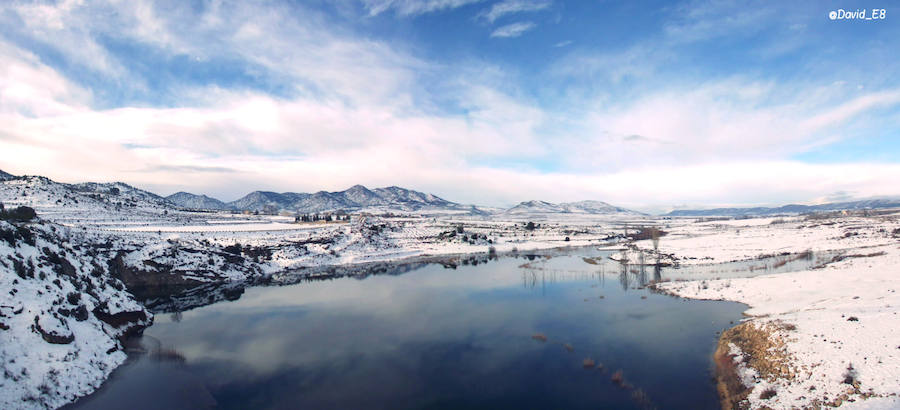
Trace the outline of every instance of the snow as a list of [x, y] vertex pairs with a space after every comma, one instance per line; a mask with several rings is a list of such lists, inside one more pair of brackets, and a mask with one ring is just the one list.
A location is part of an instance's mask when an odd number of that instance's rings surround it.
[[[828, 217], [804, 217], [710, 220], [687, 218], [656, 218], [625, 212], [608, 214], [556, 213], [522, 207], [517, 212], [432, 209], [407, 211], [373, 207], [354, 213], [351, 222], [294, 224], [292, 217], [181, 210], [152, 194], [121, 184], [64, 185], [37, 176], [0, 181], [0, 201], [8, 207], [23, 205], [35, 207], [41, 221], [27, 226], [42, 233], [37, 245], [0, 243], [0, 285], [17, 291], [0, 295], [0, 320], [13, 330], [0, 330], [0, 358], [7, 374], [0, 389], [1, 408], [58, 407], [94, 390], [125, 357], [121, 350], [106, 351], [117, 344], [118, 331], [91, 315], [84, 321], [57, 318], [52, 312], [97, 265], [103, 267], [95, 295], [82, 294], [82, 303], [90, 310], [106, 301], [109, 314], [143, 309], [130, 294], [108, 283], [107, 261], [120, 257], [125, 267], [146, 273], [174, 275], [193, 282], [228, 283], [262, 276], [340, 264], [349, 265], [439, 255], [537, 250], [570, 246], [623, 246], [623, 234], [644, 226], [658, 226], [668, 233], [660, 239], [658, 254], [649, 240], [635, 243], [642, 251], [694, 269], [697, 280], [659, 284], [660, 288], [685, 297], [730, 300], [747, 303], [753, 324], [787, 323], [797, 328], [779, 331], [801, 377], [793, 380], [762, 381], [754, 370], [744, 367], [742, 377], [754, 387], [750, 397], [752, 407], [793, 408], [843, 397], [842, 405], [854, 408], [896, 408], [900, 377], [900, 322], [897, 318], [900, 284], [900, 243], [894, 231], [900, 228], [900, 214], [885, 212]], [[808, 251], [827, 251], [839, 258], [813, 270], [742, 278], [727, 275], [712, 264], [733, 261], [759, 261], [759, 257]], [[65, 256], [74, 265], [76, 279], [56, 272], [47, 264], [36, 269], [47, 277], [23, 279], [16, 274], [11, 259], [40, 261], [43, 247]], [[31, 329], [36, 315], [41, 329], [75, 337], [71, 344], [49, 344]], [[852, 363], [862, 390], [843, 396], [851, 385], [842, 383], [848, 364]], [[771, 386], [778, 394], [767, 400], [758, 398], [760, 393]], [[534, 231], [526, 228], [527, 221], [539, 225]], [[621, 247], [626, 258], [636, 250]], [[859, 393], [875, 395], [866, 401]], [[395, 190], [398, 197], [413, 195]], [[368, 195], [357, 188], [352, 194]], [[16, 228], [3, 221], [6, 230]]]
[[[796, 252], [804, 250], [844, 250], [844, 258], [817, 269], [745, 278], [659, 283], [659, 289], [689, 298], [737, 301], [748, 304], [749, 321], [760, 326], [768, 324], [789, 324], [792, 331], [782, 327], [772, 336], [783, 339], [797, 375], [794, 379], [762, 380], [743, 364], [739, 365], [753, 390], [749, 396], [750, 407], [789, 408], [812, 407], [819, 403], [833, 403], [837, 400], [851, 408], [897, 408], [897, 395], [900, 391], [900, 288], [900, 242], [893, 232], [900, 227], [897, 215], [856, 216], [811, 220], [796, 218], [774, 224], [769, 220], [733, 221], [729, 223], [684, 223], [670, 227], [672, 233], [661, 240], [660, 251], [673, 253], [689, 263], [696, 260], [722, 261], [783, 252]], [[851, 364], [859, 385], [859, 390], [844, 382]], [[760, 392], [773, 387], [778, 394], [768, 399], [760, 399]], [[865, 395], [875, 397], [864, 401]]]
[[[106, 313], [113, 314], [123, 311], [144, 311], [121, 286], [115, 287], [101, 278], [89, 274], [96, 259], [65, 245], [69, 233], [63, 228], [44, 225], [23, 228], [34, 234], [33, 243], [24, 237], [18, 237], [14, 244], [0, 239], [0, 290], [0, 322], [5, 330], [0, 330], [0, 361], [4, 374], [0, 381], [0, 408], [31, 408], [58, 407], [95, 390], [116, 366], [120, 365], [126, 358], [117, 339], [123, 330], [104, 323], [91, 312], [102, 305], [107, 306]], [[71, 264], [75, 271], [71, 274], [50, 259], [49, 255], [57, 255]], [[68, 341], [62, 344], [48, 343], [36, 329]], [[0, 220], [0, 232], [16, 232], [16, 227]], [[69, 313], [79, 308], [84, 309], [85, 317]]]
[[[180, 281], [227, 283], [294, 270], [341, 264], [384, 262], [419, 256], [513, 251], [608, 243], [617, 228], [613, 219], [585, 216], [577, 219], [525, 214], [494, 219], [464, 210], [428, 209], [410, 212], [370, 207], [354, 215], [350, 222], [293, 224], [293, 217], [237, 214], [225, 211], [194, 211], [176, 208], [160, 197], [123, 184], [60, 184], [41, 177], [20, 177], [0, 182], [0, 200], [6, 207], [29, 206], [36, 209], [40, 221], [15, 225], [4, 222], [0, 226], [10, 233], [20, 228], [37, 233], [36, 243], [30, 246], [20, 238], [12, 245], [0, 240], [0, 283], [7, 292], [0, 295], [0, 323], [9, 330], [0, 330], [0, 357], [5, 374], [0, 391], [0, 408], [56, 408], [94, 391], [125, 358], [118, 338], [123, 331], [100, 320], [93, 311], [102, 305], [106, 315], [144, 310], [118, 280], [112, 278], [108, 267], [118, 263], [144, 277], [163, 277], [167, 274]], [[71, 262], [73, 272], [65, 275], [44, 261], [49, 251]], [[418, 197], [410, 191], [391, 188], [384, 191], [408, 200], [443, 201], [433, 196]], [[81, 305], [89, 312], [83, 321], [59, 314], [59, 308], [69, 312]], [[35, 267], [35, 274], [27, 279], [19, 276], [13, 262]], [[525, 220], [539, 221], [539, 229], [527, 230]], [[50, 343], [32, 327], [39, 327], [48, 337], [64, 344]], [[90, 294], [77, 287], [89, 282], [95, 290]]]

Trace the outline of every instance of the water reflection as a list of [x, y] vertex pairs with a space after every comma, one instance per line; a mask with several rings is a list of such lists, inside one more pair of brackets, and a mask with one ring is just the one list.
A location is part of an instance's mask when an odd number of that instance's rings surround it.
[[[76, 404], [83, 408], [193, 408], [213, 405], [222, 408], [456, 408], [461, 407], [600, 408], [714, 408], [718, 405], [709, 370], [716, 332], [740, 317], [741, 305], [719, 302], [685, 301], [634, 288], [644, 275], [638, 267], [617, 261], [618, 269], [609, 269], [605, 261], [586, 265], [586, 259], [608, 260], [610, 253], [578, 249], [569, 255], [533, 255], [489, 261], [464, 258], [452, 264], [424, 264], [399, 275], [371, 275], [361, 279], [336, 277], [284, 286], [244, 288], [238, 299], [157, 317], [157, 322], [146, 330], [142, 344], [147, 352], [119, 370], [98, 393]], [[607, 287], [606, 276], [618, 276], [619, 282]], [[585, 367], [588, 358], [595, 364]]]

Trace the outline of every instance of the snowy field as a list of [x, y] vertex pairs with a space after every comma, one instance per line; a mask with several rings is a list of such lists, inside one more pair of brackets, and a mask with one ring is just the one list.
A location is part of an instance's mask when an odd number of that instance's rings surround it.
[[785, 409], [841, 406], [849, 408], [900, 408], [900, 308], [900, 216], [896, 213], [873, 213], [869, 217], [858, 214], [825, 218], [769, 218], [708, 222], [677, 221], [670, 224], [671, 234], [660, 241], [660, 252], [675, 254], [684, 263], [703, 263], [755, 258], [773, 254], [831, 250], [841, 255], [818, 269], [745, 278], [662, 283], [659, 289], [689, 298], [736, 301], [750, 305], [748, 323], [758, 329], [764, 329], [777, 347], [763, 353], [772, 357], [778, 370], [752, 368], [753, 361], [734, 344], [730, 346], [737, 362], [740, 375], [751, 388], [747, 397], [751, 408]]

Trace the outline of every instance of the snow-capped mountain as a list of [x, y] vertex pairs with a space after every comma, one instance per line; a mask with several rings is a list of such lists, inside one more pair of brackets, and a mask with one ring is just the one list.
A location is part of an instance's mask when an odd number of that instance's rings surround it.
[[288, 209], [289, 205], [306, 198], [310, 194], [284, 193], [280, 193], [265, 191], [255, 191], [235, 201], [229, 202], [226, 204], [235, 209], [240, 210], [263, 211], [269, 209], [279, 210], [280, 209]]
[[287, 192], [283, 193], [256, 191], [226, 205], [234, 209], [241, 210], [261, 211], [268, 210], [285, 210], [310, 213], [337, 210], [357, 210], [365, 208], [389, 208], [408, 211], [430, 209], [464, 210], [470, 207], [445, 200], [437, 196], [394, 186], [371, 190], [361, 185], [356, 185], [346, 190], [333, 192], [321, 191], [312, 194]]
[[604, 214], [627, 213], [637, 214], [638, 212], [619, 207], [617, 207], [601, 201], [590, 200], [589, 200], [575, 202], [565, 203], [560, 204], [567, 212], [572, 213]]
[[378, 195], [392, 202], [414, 205], [426, 205], [436, 207], [458, 208], [460, 205], [456, 203], [448, 201], [436, 196], [402, 188], [395, 186], [384, 188], [378, 188], [375, 190]]
[[544, 201], [536, 200], [522, 202], [504, 212], [512, 214], [539, 213], [559, 213], [564, 211], [559, 205]]
[[232, 209], [232, 207], [217, 199], [204, 195], [198, 195], [185, 192], [179, 192], [166, 197], [165, 199], [174, 204], [180, 207], [190, 209], [215, 210], [225, 210]]
[[614, 206], [601, 201], [588, 200], [584, 201], [556, 204], [544, 201], [534, 200], [519, 203], [513, 207], [506, 210], [505, 213], [510, 214], [571, 213], [590, 214], [640, 214], [637, 212]]

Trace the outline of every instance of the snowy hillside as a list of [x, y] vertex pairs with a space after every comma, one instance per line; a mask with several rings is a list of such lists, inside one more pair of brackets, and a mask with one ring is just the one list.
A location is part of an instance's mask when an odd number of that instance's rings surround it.
[[291, 208], [293, 204], [309, 196], [309, 194], [285, 193], [279, 193], [264, 191], [255, 191], [237, 200], [227, 203], [227, 205], [239, 210], [264, 211], [268, 209], [278, 210]]
[[0, 408], [56, 408], [92, 391], [100, 385], [114, 368], [125, 361], [126, 356], [118, 339], [130, 331], [137, 331], [151, 322], [150, 316], [125, 289], [124, 283], [110, 274], [107, 261], [91, 248], [70, 245], [74, 238], [69, 230], [55, 225], [39, 223], [13, 224], [0, 220], [0, 286], [4, 291], [0, 293], [0, 364], [5, 372], [0, 382]]
[[639, 215], [639, 213], [622, 208], [613, 206], [605, 202], [588, 200], [584, 201], [556, 204], [544, 201], [533, 200], [520, 203], [504, 212], [508, 214], [519, 215], [536, 214], [559, 213], [573, 213], [603, 215], [619, 214], [626, 215]]
[[222, 210], [233, 209], [232, 207], [217, 199], [204, 195], [198, 195], [185, 192], [179, 192], [164, 198], [173, 204], [182, 208], [202, 210]]
[[320, 191], [312, 194], [287, 192], [283, 193], [256, 191], [225, 205], [238, 210], [265, 211], [275, 211], [284, 210], [302, 213], [311, 213], [340, 210], [357, 210], [369, 208], [392, 209], [403, 211], [413, 211], [426, 209], [435, 210], [464, 210], [470, 207], [445, 200], [433, 195], [394, 186], [390, 187], [371, 190], [361, 185], [356, 185], [346, 190], [334, 192]]

